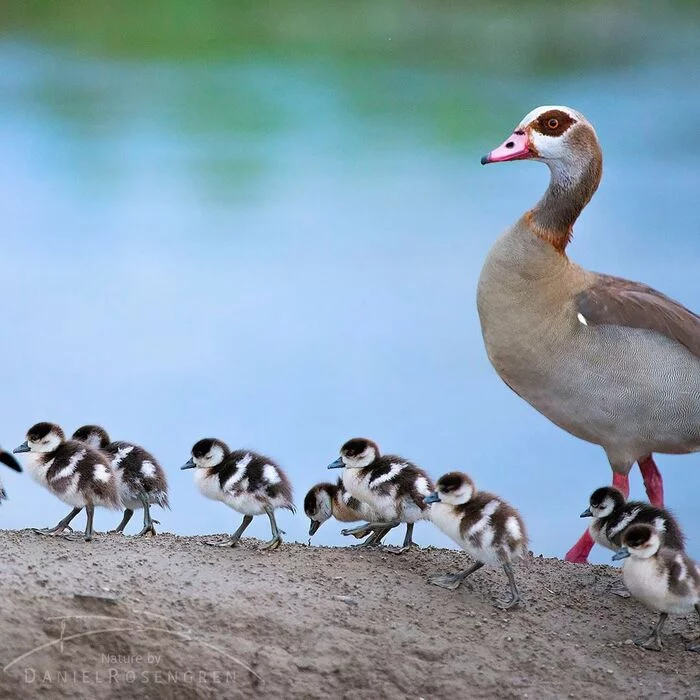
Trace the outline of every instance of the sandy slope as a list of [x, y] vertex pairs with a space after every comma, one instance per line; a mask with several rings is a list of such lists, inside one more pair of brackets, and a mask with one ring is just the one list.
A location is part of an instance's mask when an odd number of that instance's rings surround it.
[[424, 550], [402, 555], [288, 545], [273, 553], [259, 552], [257, 540], [249, 540], [236, 550], [202, 547], [200, 539], [160, 535], [153, 541], [111, 535], [89, 544], [45, 538], [27, 531], [0, 531], [2, 634], [0, 638], [0, 664], [13, 664], [0, 675], [0, 697], [167, 698], [221, 697], [558, 698], [698, 697], [700, 690], [700, 657], [684, 651], [682, 637], [700, 629], [693, 618], [673, 620], [664, 653], [643, 652], [625, 640], [646, 630], [653, 617], [635, 602], [612, 595], [608, 589], [620, 574], [610, 567], [572, 565], [557, 560], [534, 558], [517, 569], [526, 602], [524, 608], [506, 614], [491, 607], [491, 595], [506, 593], [501, 571], [478, 571], [470, 585], [453, 592], [426, 585], [426, 575], [461, 567], [466, 559], [458, 551]]

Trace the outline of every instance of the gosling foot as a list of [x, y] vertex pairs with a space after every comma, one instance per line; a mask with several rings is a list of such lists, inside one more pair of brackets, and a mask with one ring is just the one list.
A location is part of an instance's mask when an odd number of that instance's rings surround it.
[[203, 541], [203, 545], [214, 547], [234, 547], [238, 542], [238, 540], [231, 537], [226, 537], [213, 540], [207, 540]]
[[87, 542], [92, 541], [93, 537], [93, 533], [70, 532], [72, 533], [62, 534], [61, 537], [66, 540], [74, 542], [83, 541]]
[[373, 529], [366, 525], [362, 525], [354, 528], [344, 529], [340, 531], [343, 536], [352, 536], [358, 539], [362, 539], [373, 532]]
[[493, 603], [494, 607], [503, 610], [508, 610], [518, 605], [522, 602], [522, 597], [518, 594], [505, 599], [495, 599]]
[[428, 582], [434, 585], [450, 590], [456, 590], [462, 583], [465, 577], [460, 573], [446, 574], [433, 576], [428, 578]]
[[48, 536], [66, 536], [62, 534], [67, 530], [73, 533], [73, 529], [69, 525], [61, 526], [60, 525], [52, 528], [33, 528], [33, 531], [38, 534]]
[[381, 551], [389, 553], [396, 555], [401, 555], [414, 549], [421, 549], [416, 545], [413, 544], [409, 545], [396, 546], [390, 545], [384, 545], [381, 547]]
[[154, 526], [156, 524], [161, 524], [156, 520], [152, 520], [149, 524], [145, 525], [142, 529], [135, 537], [141, 537], [149, 534], [154, 538], [157, 534], [156, 530]]
[[659, 637], [653, 633], [647, 637], [635, 640], [634, 639], [634, 644], [639, 647], [647, 650], [656, 651], [662, 651], [663, 647], [663, 643]]
[[631, 595], [622, 581], [621, 580], [613, 583], [610, 588], [609, 592], [620, 597], [625, 598], [630, 598]]
[[281, 545], [283, 541], [281, 535], [277, 534], [279, 535], [274, 536], [271, 540], [262, 545], [260, 549], [266, 551], [272, 551], [277, 549]]

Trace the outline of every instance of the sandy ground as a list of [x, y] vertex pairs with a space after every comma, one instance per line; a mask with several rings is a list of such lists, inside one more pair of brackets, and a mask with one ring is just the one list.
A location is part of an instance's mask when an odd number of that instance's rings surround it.
[[397, 556], [384, 552], [318, 548], [289, 543], [276, 552], [261, 552], [257, 540], [247, 540], [235, 550], [204, 547], [200, 539], [161, 535], [154, 540], [101, 534], [92, 544], [44, 537], [29, 531], [0, 531], [0, 608], [2, 616], [0, 694], [1, 698], [135, 698], [293, 697], [310, 698], [624, 698], [697, 697], [700, 693], [700, 656], [683, 650], [683, 640], [700, 631], [693, 617], [674, 619], [667, 627], [666, 649], [660, 653], [639, 650], [629, 640], [647, 630], [654, 617], [636, 602], [609, 593], [620, 572], [607, 566], [584, 566], [536, 557], [518, 566], [517, 575], [527, 603], [507, 614], [492, 607], [492, 596], [506, 594], [503, 572], [479, 570], [470, 584], [452, 592], [426, 584], [427, 575], [462, 568], [467, 558], [457, 551], [426, 549]]

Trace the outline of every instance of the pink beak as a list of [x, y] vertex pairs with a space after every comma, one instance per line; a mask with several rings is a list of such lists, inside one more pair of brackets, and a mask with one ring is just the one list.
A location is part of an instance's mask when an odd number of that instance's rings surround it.
[[515, 131], [503, 144], [480, 159], [482, 165], [490, 163], [524, 159], [531, 157], [533, 153], [530, 147], [529, 139], [526, 133], [522, 131]]

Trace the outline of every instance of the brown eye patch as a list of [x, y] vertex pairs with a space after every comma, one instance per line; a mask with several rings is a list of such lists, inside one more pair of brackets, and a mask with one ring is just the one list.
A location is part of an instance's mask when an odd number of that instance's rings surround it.
[[538, 117], [531, 125], [534, 130], [544, 135], [555, 137], [561, 136], [576, 122], [572, 117], [565, 112], [556, 109], [545, 112]]

